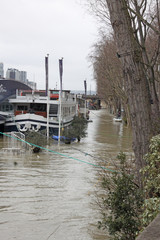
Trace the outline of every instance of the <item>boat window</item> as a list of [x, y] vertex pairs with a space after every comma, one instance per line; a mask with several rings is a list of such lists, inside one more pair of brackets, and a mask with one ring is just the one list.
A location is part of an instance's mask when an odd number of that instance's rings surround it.
[[10, 104], [6, 104], [8, 103], [0, 105], [0, 111], [6, 111], [4, 112], [8, 111], [12, 111], [13, 110], [13, 106]]
[[24, 110], [22, 111], [26, 110], [24, 111], [28, 110], [28, 107], [25, 105], [18, 105], [17, 108], [17, 110]]
[[30, 106], [31, 110], [35, 111], [44, 112], [46, 111], [46, 104], [41, 104], [31, 103]]
[[50, 109], [49, 113], [51, 114], [55, 114], [56, 115], [58, 111], [58, 105], [56, 104], [52, 104], [50, 105]]

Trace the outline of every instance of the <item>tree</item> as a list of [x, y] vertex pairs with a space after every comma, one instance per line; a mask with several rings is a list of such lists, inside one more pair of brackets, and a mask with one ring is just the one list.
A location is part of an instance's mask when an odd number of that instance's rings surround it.
[[47, 138], [46, 134], [47, 136], [46, 130], [43, 130], [39, 132], [31, 131], [29, 131], [25, 132], [25, 138], [28, 143], [30, 143], [31, 147], [32, 145], [32, 150], [34, 153], [38, 153], [41, 149], [40, 147], [46, 146], [49, 142], [48, 142]]
[[146, 15], [149, 4], [149, 1], [145, 0], [96, 0], [93, 2], [100, 4], [97, 6], [102, 6], [100, 3], [104, 2], [103, 7], [108, 6], [110, 21], [112, 26], [117, 47], [117, 53], [121, 62], [124, 80], [124, 85], [128, 100], [130, 111], [131, 121], [133, 133], [133, 148], [135, 155], [135, 160], [139, 182], [141, 182], [141, 178], [139, 171], [145, 164], [144, 156], [148, 151], [150, 138], [160, 132], [160, 120], [159, 101], [157, 95], [155, 83], [155, 67], [159, 54], [159, 48], [157, 48], [157, 56], [155, 56], [154, 61], [151, 61], [146, 48], [147, 47], [146, 42], [149, 30], [157, 34], [158, 42], [160, 45], [160, 33], [159, 28], [157, 28], [155, 24], [157, 21], [159, 27], [159, 0], [154, 1], [155, 8], [150, 18], [152, 22], [147, 21]]
[[69, 141], [70, 142], [72, 138], [77, 138], [79, 142], [81, 139], [82, 138], [86, 136], [86, 132], [87, 120], [82, 116], [75, 116], [73, 120], [71, 125], [70, 126], [65, 128], [63, 132], [63, 134]]
[[[141, 12], [145, 12], [147, 1], [143, 0], [141, 1], [133, 0], [135, 1], [118, 0], [120, 1], [112, 0], [106, 0], [110, 14], [110, 18], [113, 29], [119, 55], [121, 60], [123, 71], [125, 83], [125, 88], [127, 93], [130, 109], [133, 133], [133, 147], [135, 155], [136, 166], [138, 171], [145, 165], [144, 156], [148, 151], [149, 143], [150, 138], [158, 133], [160, 128], [160, 121], [159, 123], [160, 115], [157, 95], [155, 90], [154, 71], [152, 66], [150, 65], [147, 53], [145, 49], [145, 34], [146, 26], [142, 19]], [[133, 9], [136, 14], [134, 14], [128, 10], [128, 6]], [[146, 67], [147, 65], [148, 75], [146, 73]], [[134, 22], [130, 19], [134, 17]]]
[[129, 126], [130, 124], [129, 109], [128, 110], [127, 97], [124, 88], [123, 80], [123, 76], [122, 72], [121, 63], [118, 57], [117, 56], [116, 49], [116, 45], [114, 40], [112, 36], [108, 37], [102, 36], [102, 37], [101, 41], [97, 44], [94, 45], [94, 50], [91, 55], [90, 58], [93, 64], [94, 74], [94, 78], [96, 79], [98, 96], [99, 95], [105, 101], [112, 113], [112, 109], [114, 112], [117, 110], [121, 111], [121, 105], [123, 105], [123, 109], [124, 109], [127, 116], [127, 121]]

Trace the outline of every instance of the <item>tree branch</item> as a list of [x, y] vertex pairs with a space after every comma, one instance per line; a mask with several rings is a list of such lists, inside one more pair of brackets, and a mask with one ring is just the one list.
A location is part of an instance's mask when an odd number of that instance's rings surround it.
[[143, 16], [132, 9], [132, 8], [128, 6], [128, 9], [138, 17], [140, 18], [143, 23], [153, 30], [156, 34], [160, 36], [160, 30], [158, 30], [146, 20], [142, 17]]

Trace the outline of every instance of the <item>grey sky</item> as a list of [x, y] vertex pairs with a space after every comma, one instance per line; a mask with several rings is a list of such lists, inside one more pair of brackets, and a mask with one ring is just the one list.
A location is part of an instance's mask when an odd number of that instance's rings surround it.
[[92, 69], [88, 67], [90, 64], [87, 59], [88, 54], [90, 53], [92, 44], [96, 42], [97, 29], [94, 19], [86, 13], [85, 9], [77, 3], [77, 0], [0, 0], [1, 11], [0, 18], [0, 62], [4, 62], [4, 69], [6, 73], [7, 68], [18, 68], [16, 69], [27, 71], [29, 81], [36, 81], [39, 89], [45, 89], [45, 80], [44, 61], [45, 55], [49, 54], [49, 88], [55, 88], [57, 82], [59, 88], [59, 74], [58, 59], [62, 57], [64, 58], [64, 63], [63, 86], [65, 89], [78, 90], [83, 89], [83, 83], [86, 78], [87, 80], [88, 90], [95, 90], [95, 83], [92, 74]]

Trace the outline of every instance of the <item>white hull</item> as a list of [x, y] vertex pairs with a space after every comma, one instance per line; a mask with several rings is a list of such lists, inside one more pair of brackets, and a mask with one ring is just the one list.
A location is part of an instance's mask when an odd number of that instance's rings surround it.
[[112, 119], [116, 122], [122, 122], [122, 119], [120, 118], [114, 118]]
[[[30, 131], [37, 131], [45, 129], [47, 126], [47, 118], [44, 117], [39, 115], [27, 113], [28, 114], [23, 114], [14, 116], [7, 119], [5, 123], [6, 132], [7, 131], [13, 131], [13, 129], [17, 131], [23, 132]], [[56, 116], [55, 118], [51, 117], [50, 119], [49, 117], [49, 128], [52, 129], [58, 129], [59, 127], [59, 122]], [[70, 124], [73, 119], [73, 117], [69, 117], [69, 118], [64, 120], [62, 126], [66, 127], [66, 126], [70, 125]]]

